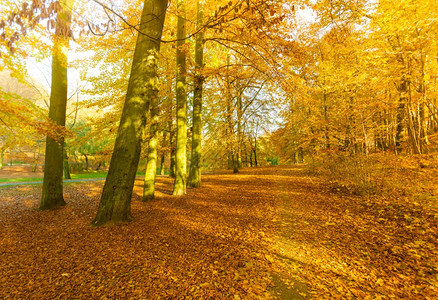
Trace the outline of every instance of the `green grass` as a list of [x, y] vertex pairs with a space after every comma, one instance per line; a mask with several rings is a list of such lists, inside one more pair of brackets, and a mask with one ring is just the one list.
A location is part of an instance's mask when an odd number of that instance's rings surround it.
[[[90, 172], [88, 173], [83, 173], [71, 174], [71, 179], [83, 179], [102, 178], [106, 178], [107, 174], [107, 172]], [[7, 183], [22, 182], [41, 181], [44, 179], [41, 177], [34, 177], [32, 178], [4, 178], [0, 179], [0, 183]], [[137, 176], [143, 176], [145, 172], [137, 172]]]
[[23, 182], [38, 181], [42, 181], [42, 178], [40, 177], [37, 177], [33, 178], [14, 178], [8, 179], [10, 178], [4, 178], [0, 179], [0, 183], [7, 183], [12, 182], [10, 183], [17, 182]]
[[93, 172], [91, 173], [87, 173], [71, 174], [71, 179], [80, 179], [97, 178], [106, 178], [107, 174], [107, 172]]

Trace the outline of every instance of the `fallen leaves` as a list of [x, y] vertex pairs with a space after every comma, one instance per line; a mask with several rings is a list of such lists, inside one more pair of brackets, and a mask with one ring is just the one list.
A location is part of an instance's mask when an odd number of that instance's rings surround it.
[[[89, 225], [97, 208], [102, 182], [71, 184], [65, 186], [65, 199], [69, 205], [52, 211], [37, 211], [41, 187], [35, 186], [3, 188], [0, 200], [0, 250], [2, 257], [0, 265], [0, 298], [82, 298], [86, 299], [107, 298], [185, 298], [190, 299], [228, 298], [237, 297], [242, 299], [271, 298], [267, 291], [270, 284], [271, 263], [263, 257], [267, 250], [265, 238], [274, 232], [274, 224], [270, 221], [275, 213], [275, 198], [269, 195], [269, 191], [258, 191], [258, 183], [250, 178], [241, 178], [230, 175], [204, 176], [202, 189], [189, 189], [188, 195], [176, 198], [169, 195], [172, 180], [162, 177], [158, 179], [156, 200], [145, 204], [141, 202], [142, 182], [138, 181], [135, 186], [132, 210], [135, 220], [129, 224], [110, 228], [93, 228]], [[236, 189], [240, 185], [247, 198], [242, 202]]]
[[[433, 299], [437, 293], [438, 283], [438, 246], [437, 242], [438, 232], [438, 223], [434, 216], [438, 210], [438, 205], [431, 206], [429, 201], [414, 201], [407, 197], [396, 197], [391, 194], [384, 195], [362, 196], [327, 191], [325, 183], [314, 180], [305, 180], [305, 172], [295, 167], [296, 176], [278, 182], [280, 191], [283, 186], [289, 186], [289, 191], [285, 189], [281, 195], [283, 219], [287, 222], [282, 226], [277, 253], [289, 259], [283, 259], [281, 271], [308, 284], [310, 297], [318, 299], [356, 298], [363, 299], [391, 298], [400, 299]], [[299, 194], [292, 196], [290, 189]]]
[[158, 176], [156, 201], [141, 203], [142, 182], [137, 180], [134, 192], [132, 210], [134, 221], [125, 225], [108, 228], [93, 228], [89, 225], [97, 209], [102, 182], [92, 182], [65, 185], [65, 198], [69, 205], [52, 211], [37, 211], [41, 188], [37, 186], [22, 186], [1, 188], [0, 212], [0, 297], [35, 299], [49, 298], [126, 299], [152, 298], [157, 299], [254, 299], [287, 298], [343, 299], [347, 298], [368, 299], [433, 299], [438, 287], [437, 217], [438, 209], [430, 201], [411, 203], [409, 198], [375, 195], [368, 197], [331, 193], [314, 177], [309, 177], [301, 168], [289, 167], [242, 169], [238, 176], [225, 173], [203, 176], [203, 187], [189, 190], [186, 196], [176, 198], [171, 196], [171, 179]]

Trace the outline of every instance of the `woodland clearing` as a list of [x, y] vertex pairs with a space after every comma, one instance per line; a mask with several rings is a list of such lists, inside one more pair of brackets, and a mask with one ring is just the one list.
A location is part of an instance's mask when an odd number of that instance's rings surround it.
[[354, 195], [332, 189], [319, 177], [310, 175], [301, 165], [270, 167], [244, 168], [238, 175], [227, 171], [203, 175], [203, 187], [189, 190], [186, 196], [171, 197], [172, 183], [169, 177], [157, 177], [155, 201], [141, 203], [142, 181], [136, 180], [132, 208], [133, 221], [125, 225], [114, 227], [91, 227], [90, 223], [97, 208], [103, 182], [70, 183], [65, 186], [66, 206], [55, 210], [37, 211], [41, 186], [22, 186], [2, 188], [0, 202], [0, 298], [50, 299], [54, 298], [85, 299], [214, 299], [356, 299], [432, 299], [437, 291], [437, 253], [438, 213], [436, 202], [413, 200], [409, 198], [377, 195], [365, 196]]

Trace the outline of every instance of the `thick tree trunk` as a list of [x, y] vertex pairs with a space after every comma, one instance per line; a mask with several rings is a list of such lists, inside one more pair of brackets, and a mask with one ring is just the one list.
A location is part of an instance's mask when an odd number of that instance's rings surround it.
[[155, 183], [156, 174], [157, 170], [157, 163], [158, 157], [157, 153], [158, 143], [158, 124], [159, 120], [158, 97], [156, 97], [151, 99], [151, 106], [150, 113], [151, 117], [150, 134], [150, 138], [148, 143], [148, 147], [147, 164], [144, 181], [143, 196], [143, 201], [148, 201], [154, 199]]
[[173, 195], [177, 196], [186, 194], [187, 172], [187, 152], [186, 148], [187, 142], [187, 102], [186, 79], [186, 55], [184, 47], [185, 43], [186, 31], [185, 26], [186, 22], [185, 15], [185, 0], [177, 0], [177, 9], [179, 13], [177, 23], [177, 70], [176, 83], [177, 123], [175, 173], [175, 177]]
[[151, 98], [157, 97], [158, 87], [157, 68], [158, 54], [168, 0], [145, 0], [141, 19], [140, 32], [137, 38], [126, 97], [110, 166], [101, 197], [97, 215], [91, 224], [96, 225], [110, 225], [122, 223], [131, 220], [131, 215], [130, 211], [132, 192], [139, 160], [143, 135], [146, 122], [146, 113]]
[[[62, 10], [58, 13], [56, 21], [56, 31], [52, 57], [52, 76], [49, 112], [49, 118], [58, 126], [64, 127], [65, 125], [67, 98], [67, 84], [68, 42], [70, 29], [71, 11], [74, 0], [61, 0], [60, 3]], [[61, 134], [57, 140], [47, 135], [46, 143], [44, 175], [41, 200], [40, 205], [40, 209], [49, 209], [66, 204], [63, 197], [63, 158], [64, 138]]]
[[[204, 79], [202, 74], [200, 72], [203, 66], [203, 31], [201, 31], [196, 35], [195, 54], [195, 62], [198, 69], [195, 74], [194, 83], [193, 110], [193, 134], [192, 139], [191, 162], [188, 183], [189, 187], [201, 187], [201, 148], [202, 116], [202, 101], [203, 83]], [[203, 24], [203, 10], [204, 0], [197, 0], [197, 29], [202, 28]]]

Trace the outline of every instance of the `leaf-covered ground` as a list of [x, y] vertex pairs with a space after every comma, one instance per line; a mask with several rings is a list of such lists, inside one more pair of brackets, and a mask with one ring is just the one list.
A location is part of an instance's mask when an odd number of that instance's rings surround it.
[[187, 196], [176, 198], [171, 196], [171, 179], [158, 176], [156, 200], [146, 203], [140, 201], [142, 181], [137, 180], [132, 205], [133, 222], [122, 226], [109, 228], [93, 228], [89, 225], [96, 211], [103, 182], [74, 183], [65, 185], [65, 198], [69, 205], [53, 211], [37, 211], [41, 186], [21, 186], [0, 188], [0, 298], [47, 299], [253, 299], [281, 298], [286, 299], [390, 299], [433, 299], [437, 293], [437, 237], [438, 210], [435, 202], [385, 196], [363, 197], [331, 193], [319, 179], [310, 176], [298, 166], [244, 169], [237, 176], [226, 172], [203, 176], [203, 188], [188, 190]]

